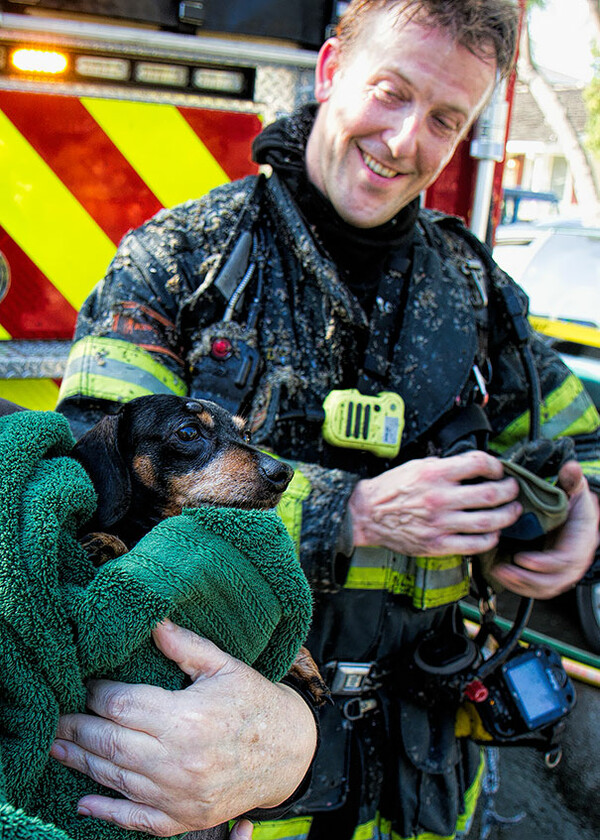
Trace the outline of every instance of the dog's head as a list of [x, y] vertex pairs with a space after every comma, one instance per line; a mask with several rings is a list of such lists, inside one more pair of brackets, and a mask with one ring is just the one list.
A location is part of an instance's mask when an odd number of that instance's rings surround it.
[[209, 504], [250, 509], [267, 509], [275, 506], [294, 474], [288, 465], [251, 446], [245, 433], [245, 422], [212, 402], [169, 395], [150, 395], [135, 399], [123, 405], [114, 415], [106, 416], [78, 441], [72, 453], [89, 472], [99, 498], [93, 529], [112, 531], [130, 543], [159, 520], [182, 512], [182, 508]]

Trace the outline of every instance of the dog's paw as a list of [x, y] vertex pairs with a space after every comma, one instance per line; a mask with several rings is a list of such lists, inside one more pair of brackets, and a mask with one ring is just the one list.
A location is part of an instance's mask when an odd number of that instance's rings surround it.
[[86, 552], [89, 558], [96, 566], [100, 566], [109, 561], [121, 556], [127, 552], [128, 548], [122, 540], [117, 537], [110, 534], [98, 532], [92, 532], [82, 537], [79, 541]]
[[301, 647], [290, 669], [289, 674], [302, 684], [312, 697], [316, 705], [320, 706], [329, 701], [331, 697], [330, 691], [327, 685], [323, 679], [315, 662], [310, 653], [305, 647]]

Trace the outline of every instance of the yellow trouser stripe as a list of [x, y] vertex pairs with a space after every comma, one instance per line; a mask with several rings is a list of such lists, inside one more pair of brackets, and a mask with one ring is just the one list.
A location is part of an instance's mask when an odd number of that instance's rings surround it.
[[[571, 374], [562, 384], [546, 397], [541, 413], [544, 437], [555, 438], [560, 435], [584, 433], [595, 431], [600, 424], [600, 417], [579, 380]], [[502, 453], [527, 436], [529, 429], [530, 412], [526, 411], [506, 427], [492, 442], [493, 449]]]
[[534, 330], [540, 333], [563, 340], [600, 348], [600, 331], [596, 328], [567, 322], [552, 320], [536, 316], [530, 316], [529, 320]]
[[228, 181], [227, 175], [174, 105], [87, 98], [81, 98], [82, 103], [164, 206], [176, 205], [188, 199], [204, 195], [211, 189]]
[[[291, 819], [260, 823], [254, 826], [253, 840], [305, 840], [311, 827], [312, 817], [299, 817]], [[368, 822], [357, 826], [351, 840], [453, 840], [455, 833], [443, 836], [430, 832], [419, 833], [410, 837], [403, 837], [391, 829], [391, 821], [384, 818], [378, 813], [376, 817]], [[485, 762], [482, 751], [478, 769], [475, 778], [465, 794], [465, 805], [463, 813], [458, 816], [456, 831], [464, 831], [467, 827], [474, 814], [480, 794], [485, 766]]]
[[253, 830], [253, 840], [305, 840], [311, 827], [312, 821], [312, 817], [300, 817], [285, 820], [257, 823]]
[[465, 831], [474, 815], [481, 791], [485, 767], [485, 760], [483, 750], [480, 751], [480, 760], [477, 772], [474, 781], [465, 793], [465, 809], [458, 819], [456, 829], [458, 831]]
[[71, 350], [59, 395], [60, 400], [73, 396], [81, 395], [126, 402], [138, 396], [154, 393], [172, 393], [183, 396], [187, 394], [187, 387], [184, 381], [159, 362], [146, 350], [123, 340], [92, 336], [88, 336], [75, 344]]
[[[103, 275], [116, 250], [113, 243], [5, 115], [0, 111], [0, 223], [8, 233], [75, 309], [79, 309], [88, 291]], [[65, 249], [65, 238], [69, 245]]]
[[[407, 837], [403, 837], [391, 829], [391, 820], [383, 818], [378, 813], [375, 818], [367, 823], [359, 825], [355, 830], [352, 836], [352, 840], [453, 840], [455, 833], [443, 836], [430, 832], [421, 833]], [[465, 811], [458, 817], [456, 831], [464, 831], [469, 824], [475, 811], [481, 790], [482, 781], [485, 768], [485, 762], [482, 754], [475, 778], [465, 794]]]

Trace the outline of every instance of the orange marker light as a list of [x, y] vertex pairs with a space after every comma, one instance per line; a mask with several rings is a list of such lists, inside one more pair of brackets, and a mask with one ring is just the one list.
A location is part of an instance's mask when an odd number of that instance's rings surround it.
[[66, 70], [68, 62], [66, 56], [58, 52], [45, 50], [29, 49], [22, 48], [14, 51], [11, 56], [11, 63], [17, 69], [24, 72], [30, 72], [56, 75], [62, 73]]

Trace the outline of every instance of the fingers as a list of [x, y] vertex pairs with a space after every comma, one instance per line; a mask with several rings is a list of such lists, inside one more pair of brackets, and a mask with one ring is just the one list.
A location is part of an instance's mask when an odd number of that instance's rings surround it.
[[525, 597], [543, 600], [554, 598], [572, 587], [573, 583], [570, 579], [570, 575], [566, 576], [564, 571], [552, 573], [532, 571], [520, 566], [508, 564], [502, 564], [493, 568], [490, 573], [490, 578], [512, 592]]
[[[154, 741], [151, 736], [123, 728], [111, 722], [92, 716], [75, 714], [60, 717], [55, 740], [51, 748], [51, 755], [62, 762], [85, 773], [104, 785], [109, 786], [106, 771], [99, 775], [103, 769], [102, 760], [117, 766], [112, 774], [116, 776], [122, 772], [139, 768], [139, 754], [145, 755], [149, 740]], [[117, 788], [121, 792], [126, 792], [121, 788]]]
[[[155, 734], [161, 731], [169, 722], [168, 716], [165, 716], [165, 709], [168, 704], [168, 696], [172, 693], [161, 688], [145, 685], [133, 685], [107, 680], [91, 680], [88, 684], [87, 707], [103, 718], [133, 730]], [[78, 715], [66, 716], [78, 720]]]
[[475, 479], [486, 479], [492, 481], [500, 480], [504, 474], [502, 464], [497, 458], [479, 450], [475, 450], [458, 455], [437, 459], [438, 467], [442, 469], [447, 480], [457, 482]]
[[244, 667], [242, 663], [227, 654], [210, 641], [165, 619], [153, 631], [153, 638], [156, 645], [162, 653], [177, 664], [180, 669], [195, 681], [201, 678], [209, 678], [222, 671], [230, 672], [240, 667]]
[[524, 551], [515, 555], [513, 564], [500, 564], [491, 571], [491, 576], [502, 585], [518, 594], [540, 599], [553, 598], [571, 588], [579, 582], [592, 562], [598, 543], [598, 501], [591, 492], [579, 466], [575, 461], [564, 465], [559, 474], [560, 483], [569, 495], [569, 513], [566, 523], [549, 537], [544, 551]]
[[[160, 810], [123, 799], [117, 799], [95, 795], [91, 795], [82, 798], [78, 804], [78, 813], [82, 816], [87, 816], [98, 818], [128, 830], [143, 831], [156, 836], [167, 837], [187, 831], [188, 827], [172, 819]], [[251, 833], [238, 835], [238, 840], [245, 840], [252, 837]]]

